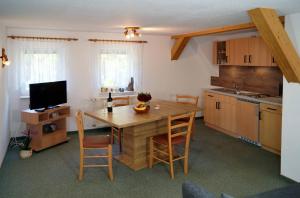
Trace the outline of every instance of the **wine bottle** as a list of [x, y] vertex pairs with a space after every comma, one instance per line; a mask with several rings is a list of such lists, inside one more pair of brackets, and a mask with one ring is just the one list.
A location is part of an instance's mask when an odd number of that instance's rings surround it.
[[112, 106], [112, 101], [111, 92], [109, 92], [109, 96], [107, 100], [107, 108], [108, 112], [112, 112], [113, 111]]

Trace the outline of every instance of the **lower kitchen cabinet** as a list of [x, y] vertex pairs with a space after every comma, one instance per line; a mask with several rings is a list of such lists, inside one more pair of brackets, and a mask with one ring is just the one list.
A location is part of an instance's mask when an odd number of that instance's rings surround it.
[[262, 103], [260, 105], [260, 141], [263, 148], [272, 152], [279, 154], [281, 153], [281, 126], [282, 120], [281, 122], [282, 116], [282, 110], [280, 106], [271, 105]]
[[279, 154], [281, 151], [281, 121], [282, 113], [281, 106], [254, 102], [246, 100], [207, 91], [204, 97], [204, 121], [207, 126], [232, 136], [237, 137], [242, 137], [253, 143], [260, 143], [263, 149]]
[[219, 94], [207, 92], [205, 94], [205, 99], [204, 118], [205, 124], [209, 126], [218, 130], [220, 130], [225, 133], [232, 136], [236, 136], [235, 132], [236, 130], [236, 98], [234, 97], [227, 96], [220, 94]]
[[220, 115], [217, 107], [219, 99], [219, 95], [217, 94], [207, 92], [206, 94], [205, 92], [205, 96], [204, 100], [205, 104], [204, 113], [204, 119], [205, 123], [213, 124], [215, 125], [219, 125], [220, 119]]

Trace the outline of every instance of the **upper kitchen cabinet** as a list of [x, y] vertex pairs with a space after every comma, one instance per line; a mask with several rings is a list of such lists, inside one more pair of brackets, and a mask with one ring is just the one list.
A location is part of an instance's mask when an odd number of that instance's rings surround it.
[[238, 65], [243, 66], [248, 64], [247, 55], [249, 50], [248, 45], [248, 38], [241, 38], [237, 39], [233, 39], [229, 41], [230, 48], [229, 46], [230, 51], [231, 52], [229, 52], [232, 58], [230, 63], [232, 64], [230, 65]]
[[229, 48], [229, 41], [215, 41], [213, 44], [213, 64], [224, 65], [226, 65], [230, 63]]
[[[215, 61], [219, 59], [215, 58], [214, 64], [215, 62], [215, 64], [226, 65], [249, 66], [277, 66], [277, 65], [270, 51], [265, 43], [262, 39], [261, 37], [250, 37], [248, 38], [242, 38], [234, 39], [226, 41], [223, 41], [223, 43], [226, 43], [226, 62], [225, 64], [221, 61]], [[220, 55], [218, 55], [218, 47], [215, 43], [214, 46], [214, 56], [212, 57], [220, 57]], [[220, 41], [216, 43], [221, 43]]]

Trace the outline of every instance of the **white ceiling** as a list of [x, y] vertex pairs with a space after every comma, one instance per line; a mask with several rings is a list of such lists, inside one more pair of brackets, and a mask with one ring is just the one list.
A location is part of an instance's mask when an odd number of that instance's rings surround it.
[[284, 15], [293, 13], [300, 12], [300, 0], [0, 0], [0, 21], [3, 21], [10, 26], [33, 27], [85, 31], [123, 32], [123, 27], [128, 26], [139, 26], [143, 27], [142, 33], [164, 34], [171, 35], [169, 34], [181, 33], [210, 27], [214, 27], [250, 21], [246, 11], [253, 8], [260, 7], [266, 7], [276, 9], [280, 15]]

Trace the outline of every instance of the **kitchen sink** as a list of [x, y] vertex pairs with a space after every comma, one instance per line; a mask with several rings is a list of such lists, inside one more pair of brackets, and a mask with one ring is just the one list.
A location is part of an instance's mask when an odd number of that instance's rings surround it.
[[245, 96], [253, 98], [260, 98], [271, 97], [267, 94], [264, 94], [251, 92], [245, 91], [238, 91], [233, 89], [225, 88], [216, 88], [211, 90], [227, 93], [229, 94], [233, 94], [238, 95]]

